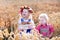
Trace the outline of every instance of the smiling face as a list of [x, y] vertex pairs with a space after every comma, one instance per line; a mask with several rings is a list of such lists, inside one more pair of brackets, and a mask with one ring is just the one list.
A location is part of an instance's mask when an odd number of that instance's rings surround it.
[[30, 13], [29, 12], [27, 9], [24, 9], [22, 13], [22, 17], [24, 18], [28, 18]]

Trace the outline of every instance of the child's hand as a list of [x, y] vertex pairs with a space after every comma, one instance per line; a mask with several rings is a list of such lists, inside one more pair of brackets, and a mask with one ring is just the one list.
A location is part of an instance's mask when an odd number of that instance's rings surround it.
[[50, 35], [46, 36], [49, 38], [52, 36]]
[[28, 22], [22, 22], [23, 25], [27, 24], [31, 24]]
[[27, 24], [27, 22], [22, 22], [23, 25]]
[[47, 35], [47, 37], [51, 38], [53, 34], [53, 31], [51, 34]]
[[27, 22], [27, 24], [30, 24], [30, 22]]

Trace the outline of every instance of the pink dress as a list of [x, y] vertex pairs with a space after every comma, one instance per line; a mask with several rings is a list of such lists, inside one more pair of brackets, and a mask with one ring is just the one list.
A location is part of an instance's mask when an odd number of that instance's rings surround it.
[[44, 25], [39, 24], [36, 28], [37, 31], [38, 29], [38, 32], [42, 34], [44, 36], [49, 36], [53, 31], [54, 33], [54, 29], [53, 26], [48, 24]]

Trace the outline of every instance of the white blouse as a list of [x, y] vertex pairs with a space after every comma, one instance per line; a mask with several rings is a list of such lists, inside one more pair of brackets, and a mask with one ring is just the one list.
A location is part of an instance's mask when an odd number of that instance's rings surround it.
[[[23, 18], [20, 18], [18, 21], [18, 30], [23, 29], [30, 29], [35, 28], [35, 25], [33, 20], [31, 19], [27, 19], [27, 20]], [[30, 22], [32, 24], [27, 24], [23, 25], [22, 22]]]

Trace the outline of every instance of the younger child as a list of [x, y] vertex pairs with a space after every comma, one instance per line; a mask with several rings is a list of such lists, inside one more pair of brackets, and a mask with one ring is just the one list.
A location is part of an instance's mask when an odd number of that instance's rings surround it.
[[53, 34], [54, 30], [53, 26], [50, 24], [48, 24], [48, 22], [49, 18], [48, 18], [47, 14], [43, 13], [39, 15], [39, 24], [36, 28], [36, 31], [37, 29], [39, 33], [43, 35], [43, 37], [47, 37], [51, 38]]

